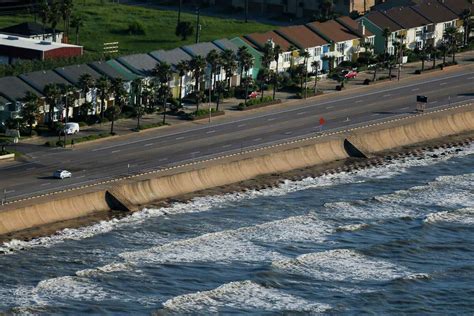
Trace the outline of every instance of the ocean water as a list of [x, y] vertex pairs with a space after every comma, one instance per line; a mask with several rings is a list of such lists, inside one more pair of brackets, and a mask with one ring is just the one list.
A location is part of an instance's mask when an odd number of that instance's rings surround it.
[[146, 209], [125, 218], [102, 222], [88, 227], [64, 230], [56, 235], [27, 242], [15, 240], [0, 246], [0, 312], [24, 314], [204, 314], [367, 314], [474, 314], [474, 145], [461, 148], [443, 149], [427, 153], [422, 157], [410, 157], [393, 161], [383, 166], [298, 181], [287, 181], [277, 188], [201, 198], [159, 209]]

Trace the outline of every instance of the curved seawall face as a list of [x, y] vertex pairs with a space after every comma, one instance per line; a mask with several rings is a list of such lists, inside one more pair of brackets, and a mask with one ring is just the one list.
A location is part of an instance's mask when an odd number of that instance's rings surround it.
[[331, 135], [252, 152], [176, 168], [165, 172], [160, 172], [115, 182], [113, 186], [101, 185], [90, 189], [86, 192], [79, 189], [69, 192], [10, 204], [0, 210], [0, 235], [90, 215], [97, 212], [110, 210], [118, 205], [122, 208], [133, 209], [129, 206], [145, 205], [157, 200], [169, 198], [189, 193], [251, 179], [261, 175], [284, 172], [347, 158], [350, 156], [346, 150], [348, 141], [361, 153], [366, 155], [421, 142], [474, 130], [474, 106], [470, 104], [459, 108], [433, 113], [355, 129]]

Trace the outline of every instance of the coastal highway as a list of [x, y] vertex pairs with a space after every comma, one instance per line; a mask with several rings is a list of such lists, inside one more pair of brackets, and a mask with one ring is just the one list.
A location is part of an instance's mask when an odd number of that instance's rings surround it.
[[[211, 123], [183, 124], [123, 137], [116, 137], [96, 143], [78, 146], [74, 149], [47, 149], [43, 147], [30, 148], [24, 161], [0, 165], [0, 199], [6, 193], [7, 202], [31, 196], [97, 182], [142, 171], [157, 169], [176, 164], [260, 146], [306, 135], [314, 135], [320, 131], [319, 118], [323, 116], [326, 121], [324, 131], [351, 127], [359, 124], [388, 119], [395, 116], [408, 116], [414, 114], [416, 95], [426, 95], [430, 99], [426, 109], [442, 108], [474, 100], [474, 73], [468, 68], [459, 70], [446, 73], [438, 72], [417, 81], [410, 80], [370, 86], [296, 103], [290, 106], [246, 112], [245, 115], [236, 115], [214, 119]], [[74, 173], [71, 179], [57, 180], [50, 177], [55, 169], [66, 169]]]

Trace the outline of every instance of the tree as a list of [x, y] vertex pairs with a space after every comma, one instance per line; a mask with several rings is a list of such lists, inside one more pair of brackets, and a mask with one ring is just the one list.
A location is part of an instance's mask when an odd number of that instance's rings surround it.
[[332, 15], [332, 12], [334, 5], [332, 0], [323, 0], [320, 4], [319, 6], [321, 11], [323, 12], [323, 19], [325, 20], [329, 20], [331, 15]]
[[193, 77], [195, 80], [195, 91], [196, 111], [198, 111], [199, 110], [200, 100], [202, 96], [201, 95], [200, 83], [206, 66], [206, 62], [204, 58], [200, 56], [194, 56], [189, 62], [189, 68], [192, 72], [193, 73]]
[[215, 50], [213, 49], [207, 54], [206, 59], [206, 61], [209, 66], [210, 70], [209, 77], [209, 87], [210, 91], [214, 94], [216, 79], [216, 75], [222, 63], [221, 62], [219, 53]]
[[134, 80], [133, 80], [131, 85], [132, 89], [133, 99], [132, 98], [133, 106], [134, 113], [137, 119], [137, 125], [136, 129], [138, 132], [141, 128], [140, 123], [141, 118], [145, 112], [145, 109], [143, 105], [142, 98], [143, 84], [142, 79], [138, 78]]
[[43, 92], [45, 96], [46, 103], [49, 105], [48, 118], [48, 122], [50, 127], [52, 127], [53, 126], [54, 116], [55, 109], [58, 107], [59, 101], [61, 97], [61, 91], [58, 85], [53, 83], [52, 83], [45, 85]]
[[91, 75], [87, 73], [83, 73], [79, 78], [77, 84], [78, 88], [80, 89], [84, 96], [84, 101], [87, 102], [87, 96], [88, 94], [94, 86], [95, 84], [95, 82]]
[[49, 4], [47, 0], [42, 0], [39, 7], [39, 15], [42, 23], [43, 29], [43, 40], [45, 40], [46, 26], [49, 20], [50, 10]]
[[428, 51], [432, 59], [433, 65], [432, 63], [432, 68], [435, 69], [436, 67], [436, 59], [438, 51], [437, 47], [433, 45], [431, 45], [428, 47]]
[[241, 69], [241, 73], [244, 74], [245, 72], [245, 78], [244, 82], [245, 86], [245, 105], [247, 105], [248, 95], [249, 91], [249, 86], [251, 82], [251, 77], [249, 80], [249, 76], [248, 74], [249, 70], [253, 67], [253, 58], [246, 47], [244, 46], [243, 46], [239, 48], [237, 55], [239, 64]]
[[260, 70], [257, 76], [257, 80], [259, 81], [261, 94], [261, 98], [263, 101], [264, 91], [264, 87], [267, 82], [270, 75], [270, 66], [272, 61], [274, 60], [273, 43], [267, 42], [264, 46], [263, 51], [262, 62]]
[[178, 3], [178, 17], [177, 24], [178, 26], [181, 21], [181, 17], [182, 5], [182, 0], [179, 0]]
[[388, 28], [384, 28], [382, 32], [382, 36], [384, 39], [384, 54], [388, 54], [388, 49], [389, 39], [391, 35], [391, 30]]
[[38, 96], [32, 92], [28, 91], [25, 96], [21, 101], [24, 103], [21, 109], [20, 113], [21, 119], [23, 123], [29, 125], [29, 135], [32, 136], [33, 126], [37, 121], [40, 113], [40, 100]]
[[449, 47], [445, 41], [443, 41], [438, 45], [438, 49], [441, 54], [442, 54], [443, 58], [443, 65], [446, 64], [446, 57], [449, 50]]
[[230, 92], [231, 86], [231, 78], [236, 70], [237, 68], [236, 58], [237, 58], [235, 54], [232, 50], [228, 49], [224, 49], [226, 50], [222, 51], [220, 57], [225, 74], [227, 83], [227, 88]]
[[105, 117], [105, 110], [106, 100], [110, 94], [111, 92], [111, 83], [107, 76], [102, 76], [96, 81], [96, 86], [100, 100], [100, 109], [102, 122]]
[[450, 51], [452, 55], [452, 62], [454, 65], [455, 61], [455, 54], [457, 50], [457, 38], [458, 32], [456, 28], [457, 27], [450, 27], [446, 28], [444, 32], [444, 37], [446, 38]]
[[113, 106], [108, 108], [106, 112], [108, 111], [109, 120], [111, 121], [111, 127], [110, 134], [114, 134], [114, 123], [119, 114], [122, 112], [123, 107], [125, 104], [125, 100], [127, 96], [127, 93], [124, 87], [123, 79], [119, 78], [113, 78], [111, 84], [111, 89], [113, 92], [114, 98], [114, 102]]
[[172, 73], [171, 66], [164, 62], [159, 64], [154, 68], [153, 72], [157, 79], [159, 83], [159, 87], [157, 91], [157, 99], [161, 102], [163, 109], [163, 124], [167, 123], [166, 122], [166, 107], [167, 101], [171, 96], [171, 91], [169, 85], [169, 83], [172, 77]]
[[316, 60], [312, 62], [311, 66], [315, 75], [314, 84], [314, 93], [316, 96], [317, 92], [317, 88], [318, 74], [320, 65], [320, 61]]
[[308, 60], [310, 56], [310, 55], [306, 50], [302, 50], [300, 53], [300, 58], [303, 58], [303, 72], [302, 81], [304, 81], [304, 92], [303, 89], [303, 83], [301, 86], [301, 92], [303, 97], [306, 98], [307, 96], [307, 89], [306, 89], [308, 70]]
[[460, 18], [463, 22], [463, 27], [464, 31], [463, 38], [463, 46], [464, 46], [468, 45], [470, 32], [471, 32], [471, 28], [472, 20], [471, 21], [472, 14], [471, 9], [467, 8], [468, 9], [464, 9], [459, 16]]
[[265, 88], [265, 84], [267, 83], [270, 73], [269, 69], [265, 67], [261, 67], [259, 71], [257, 76], [257, 80], [260, 87], [260, 91], [261, 95], [260, 96], [261, 100], [263, 100]]
[[377, 72], [380, 67], [381, 62], [383, 62], [385, 57], [384, 54], [378, 54], [373, 56], [374, 66], [374, 70], [373, 77], [372, 81], [375, 82], [377, 78]]
[[70, 19], [74, 5], [72, 0], [62, 0], [61, 4], [60, 5], [60, 10], [61, 12], [64, 25], [64, 29], [67, 37], [69, 37]]
[[[61, 84], [60, 87], [63, 98], [63, 105], [65, 110], [64, 123], [67, 124], [68, 122], [70, 105], [74, 104], [75, 100], [75, 97], [76, 89], [74, 86], [67, 84]], [[64, 147], [67, 143], [67, 133], [64, 133]]]
[[181, 37], [181, 38], [183, 41], [187, 40], [188, 37], [193, 35], [194, 33], [194, 27], [192, 23], [188, 21], [182, 21], [184, 22], [179, 22], [176, 27], [175, 34], [176, 36]]
[[273, 86], [273, 100], [275, 100], [276, 92], [278, 88], [279, 68], [279, 63], [280, 55], [282, 54], [282, 50], [280, 46], [278, 44], [273, 47], [273, 56], [274, 60], [276, 63], [276, 67], [274, 75]]
[[178, 73], [179, 77], [179, 108], [183, 107], [182, 106], [182, 95], [183, 77], [188, 73], [189, 69], [188, 65], [185, 61], [181, 61], [176, 65], [176, 69]]
[[83, 19], [81, 16], [77, 15], [73, 15], [71, 18], [71, 22], [70, 26], [74, 28], [75, 32], [75, 44], [78, 45], [79, 43], [79, 31], [82, 26], [83, 28], [84, 23]]
[[57, 25], [60, 21], [61, 15], [61, 10], [60, 3], [58, 2], [53, 1], [50, 7], [50, 13], [49, 11], [48, 21], [51, 25], [51, 27], [53, 31], [53, 40], [55, 43], [56, 39], [56, 29]]

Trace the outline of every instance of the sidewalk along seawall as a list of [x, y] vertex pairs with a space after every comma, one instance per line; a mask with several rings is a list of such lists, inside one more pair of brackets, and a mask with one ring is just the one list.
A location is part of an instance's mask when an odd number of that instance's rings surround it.
[[[140, 207], [155, 201], [254, 178], [264, 174], [280, 173], [342, 159], [352, 156], [355, 148], [358, 154], [367, 155], [408, 145], [474, 130], [474, 104], [469, 104], [453, 109], [439, 111], [414, 117], [397, 119], [386, 123], [378, 123], [359, 128], [355, 128], [328, 136], [319, 137], [314, 140], [294, 143], [290, 146], [277, 146], [270, 149], [258, 150], [246, 155], [237, 155], [196, 164], [189, 168], [180, 167], [165, 175], [159, 172], [150, 175], [117, 182], [107, 187], [99, 186], [94, 190], [84, 194], [80, 189], [66, 195], [59, 194], [49, 196], [47, 201], [31, 199], [26, 203], [12, 203], [0, 212], [0, 235], [90, 215], [94, 213], [113, 209], [136, 210]], [[347, 150], [349, 141], [351, 150]]]

